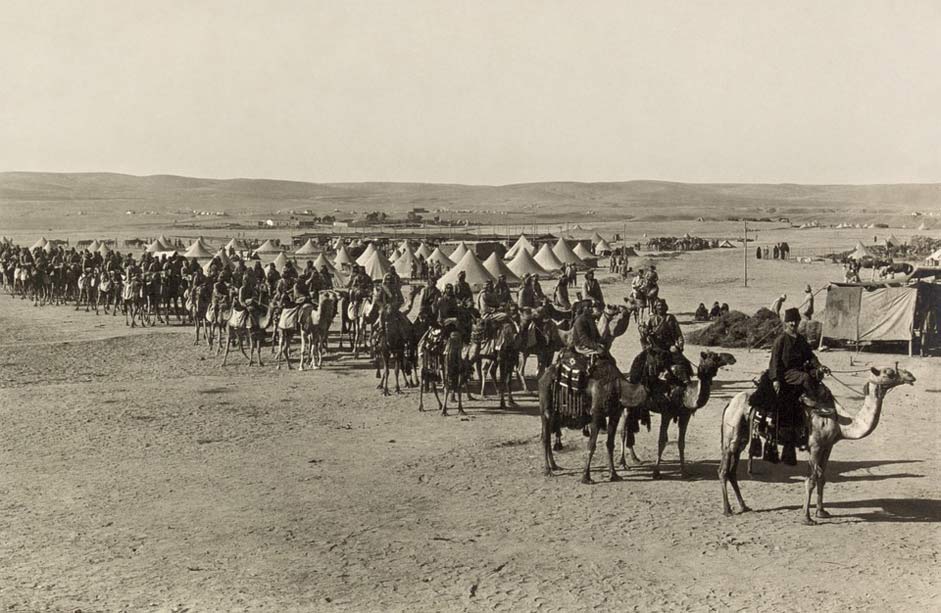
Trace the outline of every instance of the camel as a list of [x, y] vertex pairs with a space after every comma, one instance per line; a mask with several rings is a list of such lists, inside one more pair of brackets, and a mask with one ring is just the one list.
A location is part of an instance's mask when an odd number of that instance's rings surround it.
[[96, 314], [98, 314], [99, 306], [102, 306], [106, 315], [109, 314], [109, 309], [112, 305], [114, 301], [114, 297], [117, 287], [113, 280], [110, 272], [103, 270], [99, 273], [97, 300], [95, 307]]
[[629, 453], [633, 464], [639, 462], [634, 450], [633, 434], [629, 429], [629, 415], [645, 406], [651, 411], [661, 415], [658, 441], [658, 451], [656, 464], [653, 470], [653, 479], [661, 479], [660, 466], [663, 452], [668, 441], [668, 431], [670, 422], [676, 420], [678, 425], [677, 445], [680, 459], [680, 470], [682, 478], [686, 476], [685, 461], [685, 438], [688, 425], [692, 416], [709, 401], [712, 381], [721, 367], [732, 365], [736, 363], [735, 357], [728, 353], [716, 353], [708, 350], [700, 353], [700, 362], [697, 368], [696, 379], [687, 384], [678, 404], [673, 397], [666, 399], [666, 403], [649, 403], [649, 390], [642, 384], [628, 384], [624, 389], [626, 397], [621, 400], [629, 407], [626, 412], [624, 428], [622, 434], [622, 449], [620, 465], [626, 467], [625, 450]]
[[[590, 473], [591, 463], [595, 449], [599, 430], [606, 428], [607, 439], [606, 443], [611, 481], [621, 480], [614, 467], [614, 445], [617, 426], [623, 410], [625, 400], [631, 398], [627, 388], [630, 384], [618, 369], [613, 360], [602, 357], [589, 375], [586, 394], [590, 402], [590, 414], [584, 417], [591, 420], [588, 425], [588, 455], [581, 483], [593, 483]], [[545, 461], [545, 474], [550, 477], [557, 468], [552, 452], [552, 433], [559, 434], [561, 426], [580, 428], [585, 425], [578, 420], [570, 420], [566, 423], [556, 409], [554, 390], [560, 367], [558, 363], [547, 368], [538, 382], [540, 410]], [[633, 309], [620, 305], [613, 315], [606, 310], [599, 321], [598, 329], [605, 347], [609, 349], [616, 338], [626, 332]]]
[[485, 397], [486, 376], [489, 373], [499, 394], [499, 407], [504, 410], [507, 405], [507, 397], [510, 407], [518, 406], [512, 395], [511, 381], [512, 376], [520, 361], [520, 344], [521, 338], [517, 325], [511, 320], [507, 319], [498, 323], [498, 328], [489, 342], [485, 344], [489, 352], [482, 351], [480, 355], [481, 373], [481, 398]]
[[[812, 494], [816, 488], [816, 518], [830, 518], [823, 504], [823, 491], [826, 481], [826, 468], [833, 447], [839, 440], [859, 440], [871, 434], [879, 423], [884, 397], [892, 388], [905, 384], [913, 385], [916, 379], [911, 373], [903, 369], [887, 367], [880, 370], [872, 367], [864, 391], [863, 407], [854, 416], [835, 401], [836, 416], [823, 416], [805, 408], [805, 418], [808, 431], [809, 471], [806, 483], [806, 494], [802, 510], [804, 524], [809, 525], [816, 523], [810, 516], [810, 501]], [[727, 491], [727, 483], [731, 485], [742, 513], [750, 510], [743, 500], [739, 487], [736, 473], [741, 452], [749, 445], [755, 411], [750, 405], [750, 392], [739, 392], [723, 410], [720, 439], [722, 452], [718, 473], [723, 495], [723, 513], [727, 516], [732, 514]]]
[[301, 354], [300, 369], [304, 370], [305, 355], [309, 358], [310, 368], [317, 369], [322, 367], [323, 357], [326, 352], [326, 343], [330, 327], [336, 314], [337, 297], [333, 291], [320, 291], [318, 309], [311, 309], [302, 314], [300, 324], [302, 345]]
[[123, 288], [122, 298], [124, 307], [126, 326], [136, 327], [136, 321], [140, 321], [141, 327], [145, 326], [144, 307], [143, 286], [139, 277], [133, 277], [128, 279]]
[[[254, 354], [257, 352], [259, 366], [263, 366], [261, 357], [264, 341], [264, 335], [270, 319], [270, 307], [257, 306], [259, 310], [265, 310], [266, 314], [262, 316], [250, 308], [241, 309], [233, 308], [226, 325], [225, 351], [223, 359], [222, 366], [226, 366], [229, 352], [232, 345], [233, 336], [237, 337], [240, 352], [248, 359], [248, 366], [254, 366]], [[247, 335], [249, 342], [249, 354], [245, 354], [244, 340]]]
[[[375, 340], [375, 351], [377, 359], [377, 375], [381, 379], [377, 389], [381, 389], [384, 395], [389, 395], [388, 384], [390, 369], [390, 363], [394, 361], [395, 383], [395, 393], [400, 394], [399, 377], [400, 370], [406, 367], [406, 350], [412, 335], [412, 323], [406, 316], [412, 309], [416, 297], [421, 291], [421, 286], [413, 286], [407, 303], [400, 311], [393, 311], [389, 305], [383, 306], [380, 317], [375, 324], [374, 336]], [[411, 383], [406, 373], [406, 385]], [[383, 371], [380, 376], [380, 365]]]

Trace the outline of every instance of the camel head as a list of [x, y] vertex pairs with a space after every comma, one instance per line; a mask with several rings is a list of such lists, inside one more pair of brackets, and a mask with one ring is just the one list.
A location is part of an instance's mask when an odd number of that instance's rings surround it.
[[721, 367], [734, 365], [736, 361], [735, 357], [731, 354], [727, 353], [718, 353], [710, 351], [703, 351], [700, 355], [700, 362], [697, 369], [697, 376], [701, 379], [709, 379], [713, 378]]
[[886, 391], [897, 386], [905, 384], [913, 385], [916, 379], [909, 371], [899, 368], [887, 367], [880, 369], [872, 367], [868, 379], [868, 385], [880, 386]]

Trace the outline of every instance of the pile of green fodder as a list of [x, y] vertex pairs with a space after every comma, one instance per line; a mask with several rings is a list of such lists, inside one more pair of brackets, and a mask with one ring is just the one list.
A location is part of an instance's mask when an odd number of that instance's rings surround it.
[[724, 315], [703, 329], [690, 333], [687, 337], [688, 342], [692, 344], [711, 347], [716, 346], [730, 348], [770, 348], [778, 334], [782, 331], [783, 327], [780, 317], [770, 310], [762, 307], [754, 315], [750, 317], [738, 311], [732, 311]]

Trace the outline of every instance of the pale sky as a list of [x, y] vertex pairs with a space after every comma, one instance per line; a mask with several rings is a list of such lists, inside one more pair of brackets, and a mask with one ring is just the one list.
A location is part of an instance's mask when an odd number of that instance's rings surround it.
[[941, 181], [941, 1], [628, 1], [401, 0], [364, 2], [348, 0], [246, 1], [4, 0], [0, 12], [0, 170], [95, 171], [211, 177], [261, 177], [319, 181], [414, 181], [496, 184], [551, 180], [604, 181], [655, 179], [701, 182], [879, 183]]

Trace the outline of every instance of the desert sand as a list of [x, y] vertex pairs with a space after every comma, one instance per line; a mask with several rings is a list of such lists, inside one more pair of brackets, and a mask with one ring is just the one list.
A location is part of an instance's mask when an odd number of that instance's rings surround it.
[[[925, 611], [937, 608], [941, 469], [939, 400], [941, 359], [870, 353], [826, 352], [820, 358], [836, 371], [898, 363], [918, 377], [916, 385], [891, 391], [878, 429], [866, 440], [840, 442], [833, 452], [825, 498], [834, 517], [810, 528], [800, 524], [805, 453], [796, 468], [757, 462], [755, 476], [742, 475], [743, 494], [754, 512], [723, 518], [717, 475], [720, 412], [733, 394], [748, 389], [769, 358], [766, 351], [729, 350], [739, 362], [719, 373], [712, 398], [693, 418], [687, 439], [688, 479], [679, 478], [673, 428], [662, 481], [652, 481], [650, 466], [656, 452], [656, 429], [637, 438], [643, 465], [620, 471], [626, 481], [585, 486], [577, 482], [586, 447], [580, 432], [566, 430], [556, 478], [543, 477], [536, 396], [519, 394], [519, 410], [499, 411], [494, 397], [468, 404], [468, 418], [417, 412], [417, 390], [383, 399], [367, 361], [330, 353], [322, 371], [303, 372], [247, 367], [240, 358], [224, 370], [203, 345], [193, 347], [190, 328], [176, 325], [129, 330], [122, 318], [76, 312], [70, 307], [37, 307], [0, 295], [0, 416], [0, 530], [0, 604], [9, 611], [769, 611]], [[718, 300], [749, 314], [785, 291], [794, 307], [806, 282], [818, 288], [841, 276], [838, 265], [749, 260], [750, 286], [741, 285], [741, 250], [717, 250], [657, 259], [662, 292], [688, 333], [695, 305]], [[634, 325], [612, 347], [623, 369], [639, 347]], [[780, 230], [793, 247], [826, 247], [828, 238]], [[860, 397], [832, 381], [829, 385], [844, 406], [857, 407]], [[610, 300], [627, 295], [628, 286], [611, 278], [602, 286]], [[839, 374], [852, 388], [862, 386], [862, 375]], [[597, 454], [594, 466], [603, 479], [604, 454]]]

